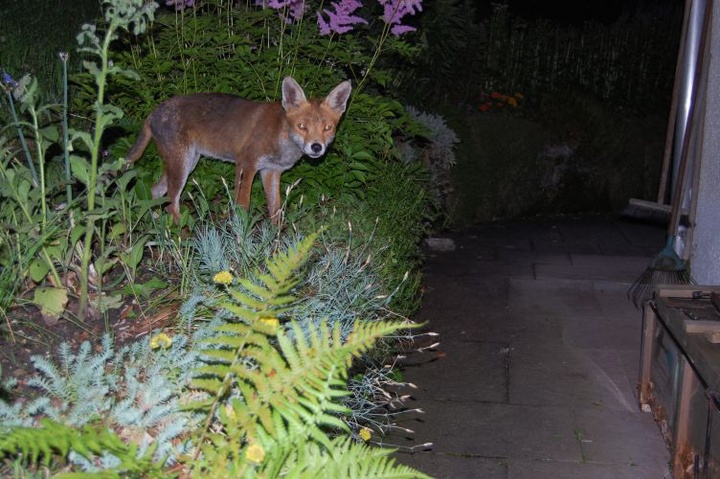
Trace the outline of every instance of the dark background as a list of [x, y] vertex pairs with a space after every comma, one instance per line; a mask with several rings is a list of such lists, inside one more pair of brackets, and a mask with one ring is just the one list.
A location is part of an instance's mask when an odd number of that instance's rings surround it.
[[665, 6], [680, 2], [669, 0], [631, 0], [627, 1], [615, 0], [589, 2], [568, 0], [512, 0], [505, 2], [479, 1], [475, 0], [480, 18], [487, 17], [491, 11], [493, 3], [508, 3], [511, 13], [529, 19], [544, 18], [568, 24], [579, 24], [592, 19], [604, 23], [611, 23], [619, 19], [624, 15], [630, 15], [637, 10], [639, 6], [648, 7], [659, 6]]

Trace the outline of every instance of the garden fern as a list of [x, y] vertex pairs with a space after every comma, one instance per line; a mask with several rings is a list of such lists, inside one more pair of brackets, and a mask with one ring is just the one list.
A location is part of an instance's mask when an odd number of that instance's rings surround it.
[[[0, 442], [0, 454], [19, 457], [32, 467], [40, 461], [83, 469], [85, 474], [104, 473], [109, 477], [156, 477], [176, 463], [194, 477], [319, 477], [323, 470], [339, 471], [329, 477], [426, 477], [405, 467], [395, 466], [385, 450], [376, 450], [351, 439], [355, 436], [347, 423], [348, 370], [356, 358], [363, 357], [378, 339], [409, 327], [405, 322], [357, 319], [349, 335], [338, 321], [301, 322], [295, 319], [296, 294], [304, 290], [303, 271], [318, 235], [314, 234], [275, 254], [264, 265], [237, 281], [228, 270], [215, 275], [216, 287], [224, 288], [226, 300], [210, 307], [225, 310], [224, 319], [199, 328], [196, 342], [176, 334], [164, 347], [153, 346], [154, 337], [115, 353], [109, 338], [104, 339], [103, 350], [93, 354], [87, 342], [74, 354], [68, 346], [61, 349], [60, 365], [34, 358], [40, 375], [31, 381], [42, 395], [24, 407], [0, 402], [2, 417], [18, 416], [16, 421], [6, 422]], [[90, 400], [81, 390], [94, 391], [98, 397]], [[95, 380], [92, 371], [103, 371], [102, 380]], [[54, 419], [34, 421], [33, 413]], [[174, 379], [166, 377], [172, 369], [178, 371]]]
[[[298, 271], [306, 261], [317, 235], [312, 235], [301, 241], [297, 247], [276, 256], [266, 264], [267, 273], [258, 276], [255, 281], [244, 277], [237, 287], [227, 286], [232, 301], [221, 305], [236, 316], [216, 329], [216, 334], [203, 340], [204, 364], [197, 369], [198, 376], [192, 381], [192, 386], [210, 393], [210, 398], [189, 406], [207, 412], [205, 428], [198, 442], [196, 475], [221, 477], [230, 473], [237, 477], [278, 477], [292, 471], [291, 477], [317, 477], [323, 469], [316, 466], [323, 463], [345, 468], [345, 473], [333, 477], [392, 477], [366, 472], [395, 470], [386, 453], [370, 454], [365, 446], [347, 440], [348, 427], [340, 416], [349, 412], [340, 400], [347, 395], [347, 374], [354, 358], [365, 352], [380, 338], [407, 327], [402, 323], [385, 321], [365, 322], [359, 320], [350, 336], [343, 337], [339, 323], [331, 327], [325, 322], [301, 325], [293, 320], [282, 326], [279, 318], [296, 299], [291, 292], [300, 282]], [[394, 473], [393, 477], [423, 477], [408, 468], [405, 476]]]
[[[104, 471], [97, 477], [167, 477], [161, 472], [162, 462], [153, 462], [154, 447], [150, 447], [143, 455], [138, 455], [138, 446], [132, 443], [128, 444], [121, 440], [115, 433], [103, 426], [86, 425], [81, 428], [76, 428], [47, 419], [43, 419], [38, 427], [21, 427], [6, 429], [0, 435], [0, 455], [9, 454], [22, 454], [33, 464], [49, 465], [54, 457], [67, 457], [70, 453], [78, 454], [87, 459], [110, 452], [119, 460], [113, 471]], [[91, 477], [90, 473], [85, 473], [82, 477]], [[67, 473], [66, 478], [73, 475]]]

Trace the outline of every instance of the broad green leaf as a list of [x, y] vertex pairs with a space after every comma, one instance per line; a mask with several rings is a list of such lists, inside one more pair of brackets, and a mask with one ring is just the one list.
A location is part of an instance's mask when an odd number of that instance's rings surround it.
[[58, 129], [55, 125], [50, 125], [41, 129], [40, 132], [46, 139], [52, 142], [56, 142], [60, 139], [60, 135]]
[[71, 135], [70, 143], [72, 143], [76, 140], [81, 140], [85, 144], [86, 148], [91, 149], [92, 147], [93, 141], [90, 133], [84, 131], [72, 130]]
[[75, 155], [71, 155], [70, 158], [71, 166], [71, 170], [75, 178], [81, 182], [86, 186], [89, 186], [90, 180], [90, 166], [85, 158], [80, 157]]
[[30, 262], [28, 271], [31, 279], [37, 283], [41, 281], [46, 277], [50, 270], [46, 262], [38, 258], [35, 258]]
[[149, 241], [150, 237], [146, 235], [140, 238], [132, 247], [130, 251], [127, 255], [127, 261], [132, 268], [136, 268], [140, 263], [144, 254], [145, 250], [144, 251], [145, 244]]
[[47, 287], [41, 287], [34, 290], [33, 303], [38, 306], [45, 322], [49, 326], [56, 324], [66, 308], [68, 301], [67, 291], [63, 288]]

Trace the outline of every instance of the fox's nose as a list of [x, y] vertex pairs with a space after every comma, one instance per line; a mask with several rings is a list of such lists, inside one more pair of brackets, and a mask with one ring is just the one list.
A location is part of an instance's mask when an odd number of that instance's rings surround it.
[[310, 147], [312, 151], [316, 154], [317, 154], [321, 153], [323, 148], [322, 144], [318, 143], [312, 143]]

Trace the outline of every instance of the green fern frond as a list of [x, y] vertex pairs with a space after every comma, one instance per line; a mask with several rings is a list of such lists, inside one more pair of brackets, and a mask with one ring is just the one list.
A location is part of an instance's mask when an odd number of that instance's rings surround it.
[[[228, 322], [217, 328], [214, 335], [202, 341], [204, 364], [196, 369], [197, 376], [191, 385], [211, 393], [214, 399], [189, 406], [203, 410], [207, 415], [204, 431], [199, 443], [204, 445], [205, 458], [224, 455], [241, 461], [236, 452], [263, 434], [282, 442], [290, 440], [298, 444], [312, 443], [328, 449], [332, 444], [328, 431], [347, 431], [347, 426], [341, 417], [349, 412], [341, 401], [347, 394], [347, 372], [354, 358], [364, 353], [380, 338], [405, 328], [404, 324], [388, 322], [357, 322], [351, 335], [344, 335], [339, 324], [300, 325], [291, 320], [287, 329], [272, 328], [263, 324], [263, 320], [276, 320], [278, 313], [295, 300], [291, 293], [300, 280], [297, 273], [305, 262], [316, 236], [310, 236], [297, 246], [277, 255], [267, 262], [267, 273], [257, 276], [252, 284], [250, 279], [241, 280], [241, 290], [229, 289], [231, 300], [223, 306], [240, 320]], [[210, 432], [212, 422], [219, 417], [222, 423], [221, 434]]]
[[222, 306], [241, 320], [250, 323], [263, 318], [274, 318], [286, 312], [289, 306], [298, 300], [290, 293], [300, 281], [297, 271], [305, 264], [318, 234], [312, 234], [301, 241], [293, 248], [289, 248], [286, 252], [278, 253], [270, 260], [266, 264], [267, 273], [257, 273], [254, 278], [244, 278], [239, 281], [240, 289], [229, 289], [228, 292], [233, 301], [223, 303]]
[[243, 477], [252, 478], [261, 477], [291, 479], [326, 478], [361, 479], [431, 479], [430, 477], [405, 465], [398, 465], [390, 456], [393, 450], [374, 447], [355, 442], [346, 436], [330, 440], [327, 447], [312, 443], [302, 444], [285, 441], [281, 442], [263, 441], [263, 445], [268, 451], [261, 465], [246, 469]]
[[89, 459], [96, 455], [110, 453], [119, 459], [120, 463], [113, 471], [104, 471], [105, 476], [119, 477], [123, 474], [140, 475], [144, 477], [162, 477], [161, 466], [151, 460], [156, 447], [150, 447], [142, 457], [138, 457], [138, 445], [126, 444], [114, 433], [103, 426], [95, 427], [88, 425], [81, 428], [76, 428], [45, 419], [38, 427], [29, 428], [21, 427], [6, 429], [0, 437], [0, 453], [26, 456], [31, 463], [48, 465], [54, 457], [66, 458], [71, 451]]
[[[346, 424], [338, 417], [348, 412], [347, 408], [340, 404], [340, 399], [348, 394], [346, 384], [347, 371], [354, 357], [367, 350], [380, 337], [395, 332], [405, 326], [396, 323], [380, 322], [375, 323], [359, 323], [353, 334], [343, 343], [340, 338], [339, 325], [331, 329], [324, 324], [317, 328], [310, 325], [304, 335], [299, 325], [292, 323], [292, 335], [284, 332], [277, 333], [278, 349], [272, 347], [265, 337], [260, 335], [247, 336], [243, 351], [238, 351], [238, 357], [252, 357], [257, 367], [249, 369], [237, 361], [227, 364], [213, 364], [202, 367], [203, 375], [221, 373], [223, 378], [234, 377], [237, 381], [235, 385], [242, 397], [241, 407], [235, 411], [233, 427], [239, 439], [255, 436], [259, 425], [271, 435], [277, 431], [270, 412], [277, 412], [294, 432], [309, 440], [328, 446], [329, 441], [326, 429], [347, 430]], [[215, 387], [229, 388], [229, 384], [217, 377]], [[226, 393], [227, 389], [218, 388], [217, 392]]]
[[[392, 450], [357, 443], [348, 438], [339, 438], [333, 441], [333, 446], [325, 457], [325, 467], [320, 467], [317, 471], [324, 471], [325, 477], [341, 477], [351, 479], [371, 478], [376, 479], [430, 479], [430, 477], [413, 469], [409, 466], [397, 465], [393, 459], [389, 457]], [[319, 467], [316, 463], [311, 463], [313, 468]]]
[[[235, 302], [223, 304], [224, 308], [236, 315], [241, 322], [227, 323], [218, 328], [215, 335], [203, 341], [205, 348], [201, 353], [209, 360], [197, 370], [198, 377], [193, 383], [194, 387], [206, 390], [214, 396], [206, 421], [203, 438], [209, 429], [212, 419], [221, 403], [233, 387], [241, 391], [245, 401], [244, 407], [237, 411], [236, 420], [240, 435], [253, 434], [259, 421], [269, 430], [273, 429], [270, 416], [262, 405], [256, 401], [255, 386], [269, 379], [255, 376], [270, 374], [283, 367], [283, 361], [263, 353], [275, 351], [268, 341], [268, 329], [259, 322], [263, 319], [276, 318], [295, 298], [289, 294], [299, 281], [297, 272], [306, 262], [318, 234], [307, 236], [294, 248], [289, 248], [286, 252], [277, 254], [267, 262], [268, 273], [258, 275], [255, 283], [248, 279], [241, 280], [241, 285], [245, 291], [230, 289], [229, 293]], [[253, 367], [249, 367], [247, 360], [252, 360]], [[201, 406], [204, 411], [208, 402], [204, 402]]]
[[[307, 341], [299, 325], [292, 323], [293, 339], [285, 333], [279, 333], [277, 339], [282, 356], [287, 361], [288, 369], [286, 374], [276, 375], [273, 382], [275, 390], [280, 393], [264, 398], [264, 402], [271, 405], [282, 413], [286, 409], [292, 409], [308, 425], [322, 426], [329, 425], [345, 428], [339, 425], [336, 415], [347, 410], [336, 402], [348, 394], [346, 384], [347, 371], [351, 364], [353, 358], [368, 350], [378, 338], [391, 334], [403, 328], [402, 324], [387, 322], [358, 322], [355, 330], [343, 343], [341, 339], [340, 326], [336, 324], [330, 329], [324, 322], [318, 327], [306, 324]], [[296, 404], [288, 405], [285, 397], [293, 393], [302, 399]], [[310, 429], [309, 433], [316, 437], [316, 431]], [[286, 419], [291, 420], [288, 414]]]

